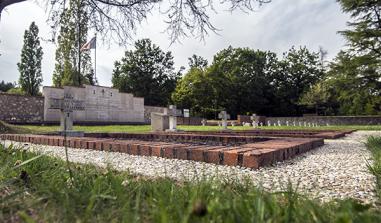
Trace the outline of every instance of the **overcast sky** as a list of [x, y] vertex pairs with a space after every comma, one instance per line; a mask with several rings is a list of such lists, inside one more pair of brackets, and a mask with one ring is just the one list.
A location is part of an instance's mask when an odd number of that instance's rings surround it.
[[[273, 0], [272, 2], [261, 7], [254, 12], [248, 13], [237, 11], [231, 13], [216, 5], [219, 14], [211, 14], [213, 24], [222, 31], [217, 34], [211, 33], [203, 42], [193, 38], [182, 39], [180, 43], [170, 44], [168, 36], [162, 32], [166, 28], [160, 16], [154, 14], [145, 21], [138, 30], [135, 36], [135, 40], [142, 38], [149, 38], [156, 44], [166, 51], [172, 51], [176, 67], [187, 66], [189, 57], [193, 54], [200, 55], [211, 61], [214, 54], [230, 45], [234, 47], [249, 47], [254, 49], [269, 50], [280, 54], [293, 46], [306, 46], [312, 50], [317, 51], [320, 45], [328, 51], [328, 59], [332, 59], [345, 44], [344, 39], [336, 32], [345, 29], [349, 17], [341, 12], [339, 4], [334, 0]], [[40, 37], [47, 39], [51, 37], [50, 29], [46, 22], [47, 17], [43, 8], [30, 1], [9, 6], [2, 16], [0, 23], [0, 80], [11, 81], [17, 81], [19, 75], [16, 64], [20, 59], [24, 31], [28, 28], [31, 22], [35, 21], [40, 29]], [[132, 45], [121, 47], [115, 44], [110, 46], [104, 46], [98, 43], [97, 54], [97, 75], [100, 85], [111, 86], [111, 77], [114, 61], [118, 60], [123, 56], [126, 49], [133, 49]], [[42, 67], [43, 85], [51, 85], [55, 58], [55, 45], [47, 42], [41, 42], [44, 53]], [[89, 38], [94, 34], [89, 32]]]

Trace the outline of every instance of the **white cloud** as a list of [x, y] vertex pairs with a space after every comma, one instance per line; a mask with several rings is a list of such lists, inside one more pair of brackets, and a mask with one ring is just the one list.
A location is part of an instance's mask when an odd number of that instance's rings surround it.
[[[225, 11], [223, 7], [215, 5], [218, 14], [211, 13], [213, 23], [221, 30], [218, 34], [210, 33], [203, 42], [191, 37], [181, 40], [181, 44], [177, 43], [171, 45], [167, 34], [163, 33], [165, 26], [162, 15], [155, 14], [143, 23], [137, 32], [135, 39], [144, 38], [149, 38], [164, 50], [173, 52], [176, 67], [187, 66], [188, 58], [193, 54], [201, 55], [211, 61], [214, 54], [230, 45], [234, 47], [247, 47], [264, 50], [269, 50], [280, 54], [293, 46], [305, 45], [312, 50], [317, 50], [320, 45], [329, 51], [329, 58], [333, 57], [344, 46], [344, 39], [336, 32], [344, 29], [348, 16], [341, 13], [340, 7], [336, 1], [328, 0], [274, 0], [272, 3], [265, 5], [254, 12], [248, 13], [237, 11], [232, 13]], [[35, 21], [39, 27], [41, 36], [47, 40], [50, 36], [50, 29], [46, 22], [46, 15], [43, 9], [33, 3], [25, 2], [8, 7], [7, 12], [3, 13], [0, 23], [0, 53], [0, 80], [11, 81], [16, 81], [19, 75], [16, 65], [20, 58], [24, 30], [28, 28], [31, 22]], [[121, 47], [117, 45], [103, 46], [98, 42], [97, 57], [97, 75], [101, 85], [111, 85], [111, 74], [115, 60], [119, 60], [123, 56], [126, 49], [133, 49], [132, 45]], [[47, 42], [43, 42], [44, 57], [42, 67], [43, 71], [44, 85], [52, 85], [52, 72], [54, 68], [54, 54], [55, 46]]]

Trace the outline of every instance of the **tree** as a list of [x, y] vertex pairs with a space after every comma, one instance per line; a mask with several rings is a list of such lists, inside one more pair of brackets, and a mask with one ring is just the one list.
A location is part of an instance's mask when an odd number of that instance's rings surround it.
[[207, 67], [208, 65], [208, 61], [202, 57], [200, 56], [198, 56], [194, 54], [194, 55], [191, 56], [193, 57], [188, 58], [189, 62], [188, 64], [190, 68], [198, 68], [203, 69]]
[[275, 54], [270, 52], [257, 51], [247, 48], [236, 48], [230, 47], [217, 53], [214, 57], [213, 62], [209, 67], [205, 68], [197, 66], [193, 66], [190, 70], [178, 83], [175, 91], [172, 95], [172, 99], [177, 105], [190, 107], [194, 113], [207, 117], [212, 117], [216, 118], [216, 114], [223, 109], [225, 109], [234, 116], [238, 114], [255, 113], [268, 114], [269, 110], [268, 98], [271, 98], [270, 74], [274, 63], [276, 63], [277, 59]]
[[[202, 38], [210, 31], [216, 32], [217, 28], [211, 23], [209, 12], [214, 11], [213, 0], [173, 0], [166, 4], [162, 4], [162, 0], [83, 0], [88, 7], [86, 7], [86, 12], [90, 17], [90, 23], [93, 29], [97, 31], [104, 39], [114, 40], [122, 44], [127, 43], [131, 38], [138, 25], [157, 9], [165, 16], [168, 26], [166, 30], [173, 42], [189, 33], [197, 37]], [[65, 11], [67, 1], [63, 0], [46, 1], [49, 13], [49, 17], [53, 30], [59, 30], [61, 14]], [[218, 4], [230, 3], [230, 10], [234, 10], [238, 9], [251, 11], [264, 3], [270, 2], [270, 0], [224, 0]], [[9, 5], [27, 0], [0, 0], [0, 16], [3, 9]]]
[[318, 82], [314, 85], [305, 93], [304, 93], [300, 99], [299, 104], [302, 105], [306, 106], [309, 108], [313, 108], [315, 112], [315, 114], [319, 114], [322, 110], [324, 115], [330, 114], [334, 114], [334, 111], [330, 108], [334, 108], [333, 104], [334, 98], [333, 100], [332, 94], [326, 81], [323, 80]]
[[353, 28], [349, 30], [341, 31], [341, 32], [348, 41], [351, 48], [351, 52], [356, 53], [359, 55], [364, 55], [366, 54], [375, 58], [381, 58], [381, 6], [380, 1], [376, 0], [338, 0], [342, 6], [342, 10], [346, 13], [349, 13], [353, 21], [348, 22], [348, 25]]
[[28, 95], [34, 96], [39, 94], [39, 88], [42, 84], [41, 63], [43, 54], [42, 49], [38, 35], [39, 31], [38, 28], [34, 22], [32, 22], [28, 30], [25, 31], [24, 36], [24, 43], [21, 54], [21, 61], [17, 65], [20, 73], [19, 84], [22, 90]]
[[53, 83], [57, 88], [65, 85], [76, 86], [80, 86], [83, 84], [93, 84], [96, 82], [91, 66], [91, 58], [88, 51], [80, 51], [81, 46], [86, 43], [88, 30], [88, 20], [89, 18], [85, 9], [87, 7], [84, 0], [71, 0], [68, 8], [64, 12], [61, 17], [61, 26], [60, 34], [58, 37], [58, 46], [56, 50], [56, 62], [55, 69], [53, 73]]
[[127, 51], [125, 52], [125, 56], [120, 61], [116, 61], [112, 76], [112, 80], [113, 86], [123, 92], [133, 93], [136, 96], [145, 98], [145, 105], [162, 106], [167, 106], [170, 100], [170, 96], [176, 85], [177, 80], [180, 76], [179, 72], [175, 72], [173, 66], [174, 64], [171, 52], [164, 52], [157, 46], [148, 39], [143, 39], [135, 42], [135, 50]]
[[358, 115], [381, 114], [381, 92], [380, 67], [373, 62], [374, 58], [363, 56], [359, 57], [351, 55], [349, 53], [342, 51], [338, 55], [335, 60], [331, 65], [328, 74], [327, 80], [329, 84], [334, 91], [334, 95], [338, 102], [339, 106], [337, 113], [343, 115]]
[[192, 67], [177, 83], [176, 88], [171, 96], [172, 100], [178, 107], [183, 108], [191, 108], [192, 113], [197, 116], [203, 116], [205, 117], [209, 114], [213, 114], [217, 111], [216, 107], [216, 100], [217, 96], [214, 81], [211, 81], [213, 77], [209, 75], [210, 73], [198, 67]]
[[11, 89], [16, 87], [16, 83], [8, 82], [7, 84], [3, 79], [0, 83], [0, 92], [6, 92]]
[[303, 111], [298, 102], [304, 93], [307, 91], [324, 76], [324, 70], [320, 62], [319, 53], [310, 52], [306, 47], [301, 47], [297, 50], [293, 46], [288, 52], [284, 53], [283, 58], [278, 64], [272, 75], [272, 85], [275, 91], [275, 98], [272, 104], [276, 104], [277, 110], [273, 115], [300, 115]]
[[344, 12], [349, 13], [352, 21], [348, 22], [350, 29], [340, 32], [347, 40], [349, 48], [345, 51], [341, 51], [330, 65], [326, 81], [330, 88], [334, 98], [337, 100], [338, 108], [334, 108], [335, 112], [342, 115], [354, 115], [381, 114], [381, 30], [381, 6], [380, 1], [372, 0], [339, 0]]

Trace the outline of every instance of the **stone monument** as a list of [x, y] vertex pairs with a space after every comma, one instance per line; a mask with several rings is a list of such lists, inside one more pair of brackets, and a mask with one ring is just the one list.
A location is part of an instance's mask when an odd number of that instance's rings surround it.
[[218, 116], [221, 120], [222, 118], [222, 130], [227, 130], [227, 121], [230, 117], [230, 115], [225, 111], [221, 111]]
[[168, 131], [172, 132], [179, 131], [178, 129], [177, 131], [177, 117], [181, 115], [181, 111], [177, 110], [175, 105], [170, 105], [169, 108], [165, 108], [163, 112], [164, 113], [151, 113], [151, 130], [154, 131]]
[[164, 112], [162, 113], [158, 113], [152, 112], [151, 115], [151, 130], [154, 131], [159, 131], [161, 132], [166, 130], [169, 129], [169, 122], [168, 109], [164, 109]]
[[71, 137], [83, 137], [84, 133], [85, 132], [79, 131], [74, 131], [73, 128], [73, 112], [76, 111], [81, 111], [85, 110], [84, 101], [79, 100], [75, 100], [69, 88], [65, 88], [64, 91], [64, 97], [62, 98], [50, 98], [50, 105], [49, 109], [59, 109], [60, 111], [60, 133], [61, 135], [65, 135]]

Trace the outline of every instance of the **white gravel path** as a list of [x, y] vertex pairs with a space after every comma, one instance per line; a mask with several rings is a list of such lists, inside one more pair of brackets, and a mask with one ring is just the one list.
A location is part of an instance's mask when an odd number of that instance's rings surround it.
[[[374, 191], [375, 183], [375, 177], [368, 171], [367, 164], [371, 163], [370, 156], [364, 145], [367, 136], [374, 135], [381, 136], [381, 131], [357, 131], [344, 138], [335, 140], [325, 140], [325, 145], [321, 147], [290, 160], [257, 170], [253, 170], [237, 167], [231, 167], [184, 160], [167, 159], [154, 157], [134, 156], [121, 153], [111, 153], [100, 151], [77, 149], [69, 149], [69, 159], [73, 162], [94, 164], [103, 167], [108, 165], [118, 170], [131, 172], [133, 174], [142, 175], [150, 177], [168, 177], [178, 180], [189, 180], [193, 181], [205, 178], [223, 180], [240, 180], [247, 179], [271, 191], [284, 190], [289, 182], [299, 191], [319, 200], [326, 201], [338, 198], [354, 198], [366, 203], [374, 203], [376, 199]], [[65, 154], [63, 147], [35, 145], [24, 145], [27, 150], [37, 151], [57, 157], [64, 158]], [[5, 141], [8, 145], [13, 142]]]

